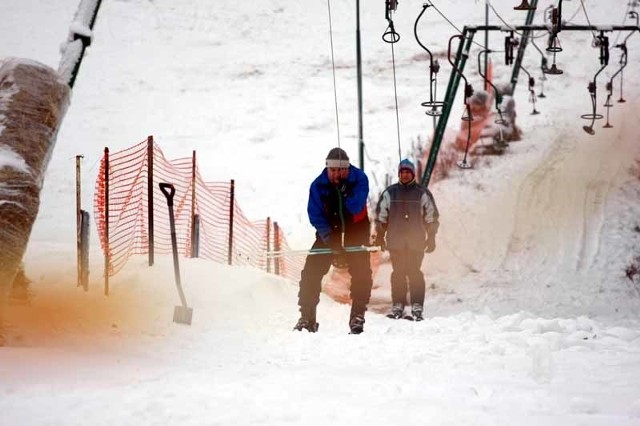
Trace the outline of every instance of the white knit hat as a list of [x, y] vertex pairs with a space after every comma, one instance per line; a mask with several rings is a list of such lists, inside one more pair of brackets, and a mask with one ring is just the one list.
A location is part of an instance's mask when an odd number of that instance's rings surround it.
[[340, 148], [337, 147], [330, 150], [327, 156], [326, 161], [326, 167], [331, 168], [349, 168], [350, 164], [349, 162], [349, 158], [346, 152]]

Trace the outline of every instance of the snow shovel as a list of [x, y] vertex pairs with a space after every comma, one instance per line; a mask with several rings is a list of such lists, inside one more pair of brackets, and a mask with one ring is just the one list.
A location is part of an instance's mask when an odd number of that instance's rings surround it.
[[180, 277], [177, 242], [175, 227], [175, 222], [173, 208], [173, 200], [175, 193], [175, 188], [173, 184], [165, 183], [159, 183], [159, 187], [167, 199], [169, 213], [171, 240], [172, 245], [174, 269], [176, 285], [181, 301], [181, 306], [175, 306], [174, 311], [173, 322], [191, 325], [192, 319], [193, 309], [187, 306], [187, 302], [182, 287]]

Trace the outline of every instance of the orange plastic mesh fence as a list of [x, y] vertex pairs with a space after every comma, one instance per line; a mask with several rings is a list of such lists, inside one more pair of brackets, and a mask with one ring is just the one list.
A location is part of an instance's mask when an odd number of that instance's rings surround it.
[[[173, 210], [178, 253], [186, 257], [191, 257], [192, 220], [195, 215], [199, 216], [199, 244], [198, 257], [222, 263], [228, 263], [231, 190], [231, 182], [205, 182], [199, 172], [197, 163], [195, 173], [195, 205], [192, 199], [193, 184], [192, 179], [193, 158], [189, 157], [168, 161], [158, 146], [153, 142], [153, 197], [154, 253], [165, 254], [172, 252], [168, 202], [157, 184], [164, 182], [174, 184]], [[127, 149], [108, 154], [109, 174], [107, 183], [105, 175], [106, 155], [102, 158], [94, 196], [94, 215], [102, 250], [108, 258], [108, 274], [112, 276], [122, 269], [131, 256], [149, 254], [149, 205], [148, 182], [149, 173], [148, 144], [147, 139]], [[281, 231], [278, 236], [278, 245], [274, 244], [274, 231], [267, 232], [267, 220], [250, 222], [235, 201], [233, 212], [233, 236], [231, 259], [233, 265], [245, 265], [267, 270], [267, 234], [271, 240], [269, 247], [288, 251], [289, 247]], [[304, 259], [296, 258], [279, 258], [279, 274], [294, 281], [299, 279]], [[108, 183], [109, 235], [107, 243], [106, 224], [106, 191]], [[274, 264], [269, 267], [274, 272]]]

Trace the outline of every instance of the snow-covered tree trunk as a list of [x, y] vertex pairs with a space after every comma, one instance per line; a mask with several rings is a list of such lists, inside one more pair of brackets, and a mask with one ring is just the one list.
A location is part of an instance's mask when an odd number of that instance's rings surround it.
[[41, 188], [46, 169], [54, 147], [57, 133], [69, 104], [70, 88], [55, 70], [32, 60], [10, 58], [0, 60], [0, 324], [7, 301], [9, 291], [26, 249], [32, 227], [38, 213]]

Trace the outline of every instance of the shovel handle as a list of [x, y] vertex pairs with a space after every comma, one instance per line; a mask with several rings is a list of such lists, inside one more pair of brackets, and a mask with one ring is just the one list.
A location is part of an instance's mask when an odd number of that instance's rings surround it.
[[161, 190], [167, 199], [169, 205], [173, 206], [173, 200], [175, 193], [175, 188], [173, 184], [167, 183], [159, 183], [160, 190]]

